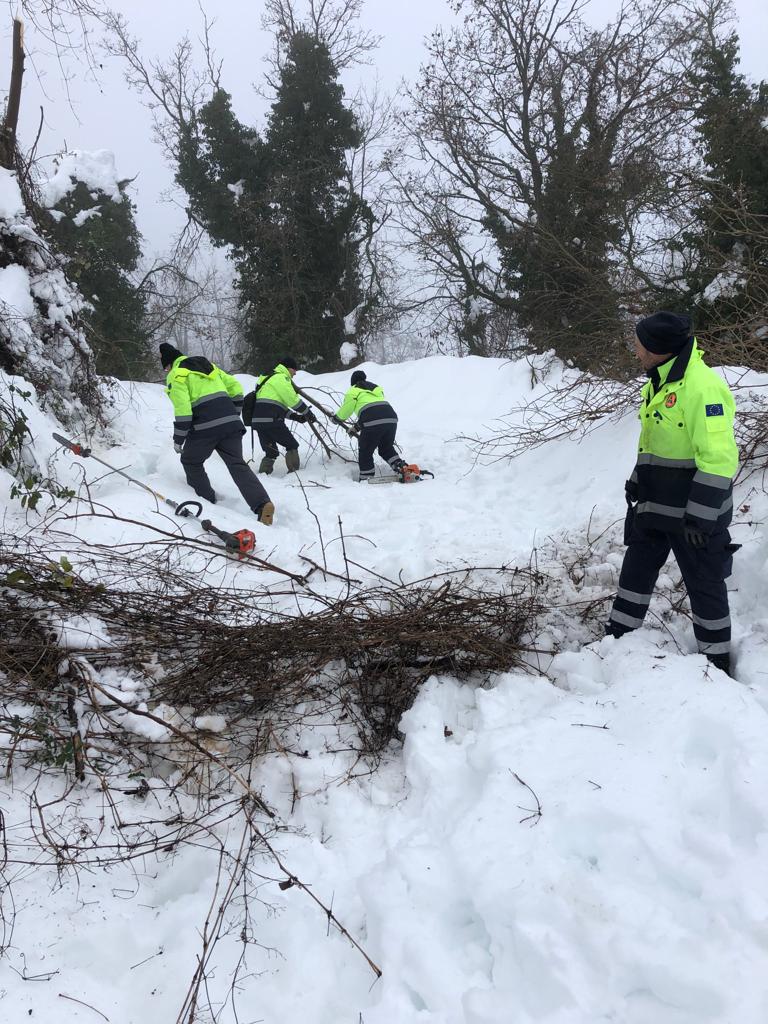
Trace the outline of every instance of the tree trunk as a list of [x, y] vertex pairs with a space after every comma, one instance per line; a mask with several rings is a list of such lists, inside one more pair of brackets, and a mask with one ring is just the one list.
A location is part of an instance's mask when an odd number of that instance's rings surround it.
[[0, 165], [12, 170], [15, 166], [16, 135], [19, 113], [24, 64], [23, 24], [20, 19], [14, 19], [13, 34], [11, 75], [6, 115], [0, 131]]

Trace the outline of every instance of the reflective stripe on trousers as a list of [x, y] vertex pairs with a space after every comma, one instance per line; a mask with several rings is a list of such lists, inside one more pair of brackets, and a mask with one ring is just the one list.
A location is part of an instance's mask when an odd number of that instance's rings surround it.
[[660, 571], [672, 550], [684, 580], [692, 610], [693, 627], [699, 651], [710, 655], [728, 653], [730, 646], [731, 624], [725, 580], [730, 573], [732, 559], [729, 549], [730, 537], [727, 531], [719, 531], [710, 537], [706, 548], [695, 548], [686, 543], [682, 534], [645, 529], [634, 523], [622, 566], [617, 594], [610, 615], [610, 622], [617, 627], [617, 632], [626, 632], [642, 626]]

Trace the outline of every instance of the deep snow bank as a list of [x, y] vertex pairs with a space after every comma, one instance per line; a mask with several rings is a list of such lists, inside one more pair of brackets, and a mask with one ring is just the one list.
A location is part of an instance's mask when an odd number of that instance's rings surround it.
[[[766, 632], [768, 628], [766, 498], [747, 484], [737, 491], [736, 537], [744, 545], [731, 580], [738, 682], [727, 679], [694, 654], [690, 623], [670, 602], [677, 571], [670, 562], [645, 629], [619, 642], [598, 639], [600, 615], [581, 617], [588, 602], [608, 601], [618, 573], [624, 479], [633, 463], [634, 418], [603, 425], [583, 439], [540, 448], [509, 464], [477, 465], [455, 435], [477, 431], [536, 392], [528, 365], [437, 357], [398, 366], [366, 367], [398, 409], [403, 452], [436, 472], [436, 481], [409, 487], [357, 485], [350, 466], [309, 451], [310, 435], [300, 426], [306, 462], [299, 479], [277, 472], [267, 483], [277, 507], [276, 526], [257, 535], [264, 554], [290, 568], [301, 568], [301, 551], [318, 559], [320, 519], [330, 569], [343, 567], [336, 519], [342, 518], [348, 557], [382, 575], [415, 579], [450, 565], [528, 563], [534, 545], [539, 566], [553, 575], [551, 612], [540, 637], [539, 675], [506, 674], [488, 691], [433, 678], [402, 722], [405, 742], [373, 776], [356, 771], [322, 732], [297, 732], [255, 767], [257, 780], [285, 821], [305, 831], [278, 839], [286, 861], [335, 911], [385, 973], [376, 985], [365, 963], [298, 890], [280, 891], [267, 875], [258, 894], [275, 912], [252, 905], [254, 943], [241, 947], [243, 901], [233, 904], [206, 991], [222, 1022], [246, 1020], [420, 1024], [593, 1024], [599, 1020], [631, 1024], [762, 1024], [768, 1011], [762, 971], [768, 939], [768, 883], [762, 869], [768, 846]], [[59, 997], [77, 998], [118, 1024], [175, 1020], [193, 971], [217, 876], [218, 856], [207, 842], [181, 848], [161, 864], [153, 859], [61, 877], [42, 849], [33, 871], [21, 859], [36, 779], [17, 769], [1, 800], [10, 850], [2, 902], [8, 946], [0, 1008], [10, 1021], [33, 1016], [65, 1022], [91, 1019], [93, 1011]], [[144, 385], [117, 392], [110, 428], [120, 443], [103, 456], [180, 499], [189, 496], [171, 444], [171, 411], [160, 386]], [[122, 514], [123, 520], [81, 518], [50, 530], [52, 553], [77, 557], [78, 537], [91, 543], [140, 542], [162, 513], [152, 498], [112, 475], [56, 454], [46, 437], [40, 451], [64, 481], [79, 489], [85, 472], [93, 500]], [[126, 822], [190, 812], [187, 797], [172, 805], [158, 788], [143, 799], [117, 795]], [[247, 524], [247, 513], [222, 467], [212, 467], [213, 486], [224, 496], [214, 513], [228, 529]], [[70, 827], [98, 828], [104, 814], [101, 791], [90, 783], [81, 790]], [[22, 538], [37, 522], [9, 502], [3, 486], [5, 526]], [[224, 562], [210, 566], [211, 576], [248, 588], [248, 569]], [[53, 776], [36, 791], [40, 802], [60, 796], [62, 783]], [[345, 388], [347, 373], [297, 382]], [[41, 438], [55, 425], [37, 410], [33, 422]], [[243, 952], [246, 969], [232, 992], [232, 970]], [[190, 551], [186, 571], [199, 572], [205, 563]]]

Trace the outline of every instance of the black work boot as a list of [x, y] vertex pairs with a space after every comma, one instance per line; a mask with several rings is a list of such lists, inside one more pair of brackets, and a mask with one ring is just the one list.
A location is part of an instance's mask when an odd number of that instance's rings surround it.
[[261, 461], [258, 472], [270, 475], [273, 471], [275, 460], [272, 458], [265, 456]]
[[300, 468], [300, 459], [298, 450], [294, 449], [286, 451], [285, 458], [286, 466], [288, 472], [294, 472]]
[[715, 667], [724, 672], [727, 676], [731, 677], [731, 661], [729, 653], [719, 654], [707, 655], [708, 661]]

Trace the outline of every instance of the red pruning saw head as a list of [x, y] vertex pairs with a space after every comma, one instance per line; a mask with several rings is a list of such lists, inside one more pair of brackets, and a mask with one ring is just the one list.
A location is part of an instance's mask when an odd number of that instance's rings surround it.
[[254, 532], [248, 529], [243, 529], [232, 534], [239, 541], [239, 546], [236, 552], [238, 558], [242, 559], [253, 552], [255, 548], [255, 544], [256, 540]]
[[210, 520], [201, 520], [201, 525], [205, 531], [213, 534], [223, 540], [228, 551], [234, 554], [240, 559], [246, 558], [254, 551], [256, 540], [255, 535], [251, 530], [243, 529], [236, 532], [224, 531], [213, 525]]

